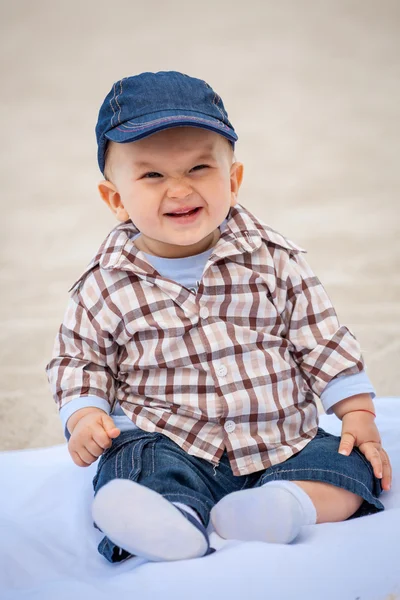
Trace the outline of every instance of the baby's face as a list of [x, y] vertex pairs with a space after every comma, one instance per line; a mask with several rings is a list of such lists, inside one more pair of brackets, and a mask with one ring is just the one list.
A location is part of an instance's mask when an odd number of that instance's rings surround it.
[[201, 252], [214, 245], [218, 237], [218, 228], [226, 217], [231, 206], [235, 205], [242, 176], [242, 164], [233, 162], [233, 152], [228, 140], [213, 132], [193, 127], [181, 127], [162, 131], [139, 141], [123, 144], [112, 143], [107, 158], [107, 171], [110, 181], [101, 183], [99, 187], [102, 196], [120, 221], [131, 219], [142, 234], [134, 243], [141, 249], [155, 255], [173, 258], [188, 256]]

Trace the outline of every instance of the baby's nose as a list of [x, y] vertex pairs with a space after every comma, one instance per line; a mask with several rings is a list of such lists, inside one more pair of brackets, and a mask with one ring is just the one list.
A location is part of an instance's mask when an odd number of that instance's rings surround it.
[[182, 179], [171, 179], [168, 186], [167, 195], [170, 198], [185, 198], [192, 193], [192, 188], [189, 183]]

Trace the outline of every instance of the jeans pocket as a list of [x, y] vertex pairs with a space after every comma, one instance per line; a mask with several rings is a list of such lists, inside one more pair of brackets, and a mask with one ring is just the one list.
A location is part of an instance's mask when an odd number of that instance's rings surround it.
[[[145, 437], [135, 441], [122, 447], [115, 457], [115, 478], [121, 478], [128, 479], [132, 481], [137, 481], [143, 469], [144, 461], [144, 453], [150, 445], [153, 449], [156, 439], [154, 438]], [[151, 471], [154, 460], [146, 460], [146, 470]]]
[[96, 474], [93, 480], [93, 486], [95, 491], [113, 479], [120, 478], [129, 479], [136, 481], [141, 473], [142, 467], [142, 457], [145, 447], [156, 442], [160, 435], [159, 433], [150, 433], [139, 430], [135, 430], [131, 432], [125, 432], [113, 441], [113, 445], [103, 454], [99, 462]]

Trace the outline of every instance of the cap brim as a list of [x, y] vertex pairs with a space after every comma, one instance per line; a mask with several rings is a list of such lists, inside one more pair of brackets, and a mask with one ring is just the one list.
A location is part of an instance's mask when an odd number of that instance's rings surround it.
[[126, 143], [144, 138], [166, 129], [172, 128], [190, 126], [210, 130], [220, 134], [234, 143], [237, 141], [238, 137], [233, 129], [224, 123], [212, 117], [194, 112], [187, 111], [180, 113], [180, 111], [164, 111], [153, 114], [145, 115], [142, 117], [122, 123], [105, 133], [105, 137], [109, 140], [119, 143]]

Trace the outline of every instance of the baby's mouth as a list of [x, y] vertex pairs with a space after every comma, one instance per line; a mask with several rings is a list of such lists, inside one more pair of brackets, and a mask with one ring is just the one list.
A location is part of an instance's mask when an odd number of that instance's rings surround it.
[[197, 207], [195, 208], [190, 210], [184, 211], [179, 211], [171, 213], [164, 213], [168, 216], [175, 217], [175, 218], [186, 217], [196, 213], [200, 210], [201, 210], [201, 207]]

